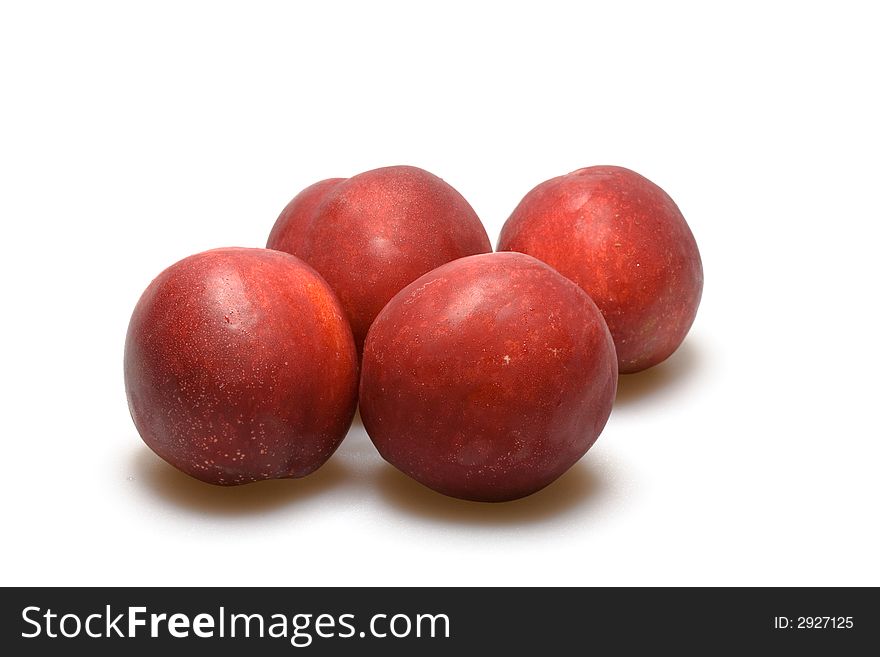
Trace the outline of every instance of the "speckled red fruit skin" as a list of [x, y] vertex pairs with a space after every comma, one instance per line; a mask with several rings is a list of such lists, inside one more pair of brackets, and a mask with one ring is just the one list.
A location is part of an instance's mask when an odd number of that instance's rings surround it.
[[498, 246], [499, 251], [516, 251], [529, 254], [549, 264], [588, 292], [603, 313], [615, 342], [621, 374], [637, 372], [663, 361], [679, 347], [693, 323], [702, 294], [703, 273], [700, 255], [692, 233], [676, 204], [661, 188], [637, 173], [621, 167], [594, 166], [543, 182], [527, 194], [513, 212], [501, 231]]
[[144, 442], [162, 458], [189, 475], [213, 484], [234, 485], [265, 479], [306, 476], [325, 462], [341, 442], [352, 420], [356, 404], [358, 361], [351, 333], [342, 309], [329, 287], [313, 269], [291, 255], [263, 249], [221, 248], [191, 256], [166, 269], [148, 286], [133, 312], [126, 339], [124, 365], [125, 383], [131, 415]]
[[329, 191], [346, 179], [340, 178], [330, 178], [313, 184], [303, 190], [292, 199], [283, 210], [276, 221], [270, 233], [267, 244], [267, 248], [280, 250], [295, 255], [304, 252], [310, 233], [309, 226], [319, 205], [327, 195]]
[[419, 278], [394, 297], [378, 316], [368, 334], [363, 355], [359, 410], [366, 430], [383, 457], [401, 471], [434, 490], [455, 497], [480, 501], [503, 501], [524, 497], [551, 483], [579, 460], [595, 441], [609, 417], [617, 384], [617, 364], [611, 336], [597, 307], [579, 287], [533, 257], [516, 253], [498, 253], [464, 258], [445, 265]]
[[337, 294], [350, 321], [357, 346], [360, 351], [368, 329], [376, 315], [397, 292], [423, 274], [447, 262], [469, 255], [491, 252], [491, 243], [478, 217], [466, 200], [450, 185], [427, 171], [412, 166], [395, 166], [368, 171], [347, 179], [329, 179], [307, 188], [288, 205], [277, 220], [267, 243], [267, 248], [285, 251], [305, 260], [324, 277]]

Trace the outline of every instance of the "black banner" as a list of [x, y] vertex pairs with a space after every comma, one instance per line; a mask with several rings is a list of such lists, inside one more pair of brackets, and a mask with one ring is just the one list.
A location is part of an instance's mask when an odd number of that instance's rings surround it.
[[880, 644], [880, 609], [876, 589], [813, 588], [765, 589], [676, 588], [672, 589], [534, 588], [482, 589], [442, 588], [185, 588], [7, 588], [2, 591], [3, 654], [66, 654], [75, 649], [90, 655], [147, 654], [179, 655], [286, 654], [337, 655], [341, 654], [426, 655], [470, 654], [478, 650], [490, 650], [492, 654], [549, 654], [612, 648], [617, 655], [652, 647], [673, 654], [714, 654], [720, 649], [782, 651], [786, 654], [856, 654]]

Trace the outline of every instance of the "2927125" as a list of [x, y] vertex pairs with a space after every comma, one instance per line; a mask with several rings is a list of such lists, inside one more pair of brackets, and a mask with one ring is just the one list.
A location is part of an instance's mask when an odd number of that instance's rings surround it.
[[796, 617], [776, 616], [774, 619], [774, 629], [852, 629], [854, 625], [854, 620], [852, 616], [800, 616]]

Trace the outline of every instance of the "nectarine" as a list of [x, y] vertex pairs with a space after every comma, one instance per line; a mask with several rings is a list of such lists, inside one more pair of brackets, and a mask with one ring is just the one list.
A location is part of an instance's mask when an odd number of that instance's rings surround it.
[[497, 253], [462, 258], [427, 273], [398, 293], [378, 315], [368, 334], [364, 350], [360, 388], [360, 412], [366, 430], [383, 457], [398, 469], [430, 488], [451, 496], [480, 501], [501, 501], [526, 496], [548, 485], [573, 465], [595, 441], [609, 417], [617, 383], [617, 364], [612, 340], [599, 310], [584, 291], [548, 266], [525, 254]]
[[336, 292], [351, 323], [357, 347], [360, 351], [368, 329], [374, 318], [395, 293], [423, 274], [456, 258], [491, 251], [491, 244], [483, 226], [467, 201], [446, 182], [424, 170], [408, 166], [393, 166], [365, 172], [348, 179], [329, 179], [307, 188], [288, 205], [275, 223], [267, 243], [267, 248], [285, 251], [303, 259], [317, 270]]
[[335, 296], [322, 278], [301, 260], [281, 252], [262, 249], [223, 248], [191, 256], [167, 268], [149, 285], [134, 310], [127, 333], [124, 363], [126, 392], [132, 417], [144, 442], [165, 460], [189, 475], [213, 484], [234, 485], [264, 479], [306, 476], [326, 461], [341, 442], [351, 422], [356, 405], [358, 361], [349, 325]]
[[498, 244], [499, 251], [517, 251], [531, 255], [549, 264], [586, 290], [601, 310], [614, 339], [621, 373], [637, 372], [663, 361], [679, 347], [693, 323], [702, 294], [703, 276], [700, 254], [690, 229], [676, 204], [660, 187], [636, 173], [622, 167], [596, 166], [578, 170], [539, 184], [523, 198], [503, 227]]

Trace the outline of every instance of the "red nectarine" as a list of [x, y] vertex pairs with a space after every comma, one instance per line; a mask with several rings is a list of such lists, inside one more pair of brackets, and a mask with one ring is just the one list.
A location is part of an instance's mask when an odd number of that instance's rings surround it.
[[621, 373], [637, 372], [661, 362], [673, 353], [684, 339], [694, 320], [702, 293], [703, 275], [700, 255], [692, 233], [678, 207], [662, 189], [637, 173], [620, 167], [598, 166], [578, 170], [538, 185], [523, 198], [503, 227], [498, 244], [499, 251], [517, 251], [531, 255], [549, 264], [587, 291], [602, 311], [615, 342]]
[[383, 457], [406, 474], [443, 494], [472, 500], [501, 501], [526, 496], [548, 485], [573, 465], [593, 444], [609, 417], [617, 383], [617, 364], [612, 340], [599, 309], [579, 287], [533, 257], [515, 253], [497, 253], [463, 258], [442, 266], [416, 280], [395, 296], [379, 314], [368, 333], [363, 356], [359, 409], [366, 430]]
[[408, 166], [395, 166], [369, 171], [344, 180], [330, 179], [307, 188], [290, 203], [278, 218], [267, 243], [267, 248], [281, 250], [300, 257], [316, 269], [336, 292], [350, 320], [357, 347], [360, 351], [368, 329], [374, 318], [394, 294], [416, 278], [440, 265], [460, 257], [491, 251], [491, 243], [475, 212], [463, 197], [446, 182], [424, 170]]
[[149, 286], [134, 309], [126, 338], [124, 368], [130, 412], [143, 441], [161, 457], [189, 475], [213, 484], [234, 485], [265, 479], [304, 476], [322, 465], [340, 444], [351, 422], [356, 404], [358, 362], [351, 331], [336, 297], [317, 273], [299, 259], [275, 250], [224, 248], [193, 255], [164, 270]]

